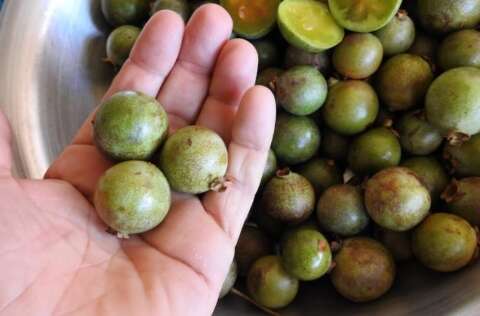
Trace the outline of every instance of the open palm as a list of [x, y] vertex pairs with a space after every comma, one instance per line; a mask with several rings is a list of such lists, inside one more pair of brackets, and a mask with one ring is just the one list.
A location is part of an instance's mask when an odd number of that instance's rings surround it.
[[271, 140], [275, 118], [274, 99], [268, 89], [254, 86], [257, 64], [255, 48], [243, 40], [228, 40], [233, 23], [227, 13], [219, 6], [207, 5], [196, 11], [185, 28], [180, 17], [168, 11], [161, 11], [147, 23], [130, 57], [114, 80], [106, 96], [121, 90], [137, 90], [157, 97], [168, 113], [172, 130], [193, 123], [211, 128], [221, 135], [229, 146], [229, 165], [227, 173], [232, 182], [225, 193], [210, 192], [199, 198], [189, 195], [175, 194], [171, 210], [165, 221], [153, 231], [122, 241], [105, 231], [105, 225], [98, 219], [90, 202], [97, 180], [111, 163], [100, 154], [92, 143], [91, 118], [86, 122], [73, 141], [49, 169], [45, 180], [20, 180], [12, 178], [8, 123], [0, 116], [0, 313], [6, 315], [207, 315], [212, 313], [223, 281], [233, 256], [235, 244], [259, 184]]

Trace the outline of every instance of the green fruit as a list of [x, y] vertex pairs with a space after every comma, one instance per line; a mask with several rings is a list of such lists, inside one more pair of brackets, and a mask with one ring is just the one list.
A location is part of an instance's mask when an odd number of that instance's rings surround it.
[[412, 112], [404, 115], [398, 123], [398, 131], [400, 135], [400, 141], [403, 149], [414, 155], [428, 155], [434, 152], [439, 148], [443, 141], [443, 138], [439, 131], [425, 120], [423, 113], [419, 112]]
[[365, 302], [374, 300], [385, 294], [391, 287], [394, 281], [396, 270], [395, 263], [391, 255], [385, 247], [378, 242], [372, 239], [363, 237], [354, 237], [344, 241], [342, 247], [333, 259], [336, 265], [331, 274], [332, 282], [336, 290], [344, 297], [354, 302]]
[[305, 177], [312, 184], [315, 189], [316, 194], [319, 194], [329, 187], [333, 185], [338, 184], [342, 182], [342, 175], [340, 171], [333, 160], [329, 160], [318, 158], [314, 158], [299, 167], [298, 173]]
[[101, 9], [104, 16], [109, 23], [113, 26], [118, 26], [130, 24], [138, 24], [145, 20], [148, 16], [149, 4], [149, 0], [101, 0]]
[[258, 85], [262, 85], [268, 88], [273, 89], [275, 86], [276, 82], [281, 75], [284, 71], [283, 69], [275, 68], [267, 68], [260, 72], [258, 76], [257, 75], [256, 84]]
[[108, 226], [117, 232], [119, 237], [127, 237], [131, 234], [142, 233], [152, 229], [161, 223], [167, 214], [169, 210], [171, 202], [171, 195], [169, 185], [162, 172], [151, 163], [140, 161], [126, 161], [118, 164], [108, 169], [98, 182], [94, 197], [94, 204], [98, 215]]
[[328, 0], [330, 10], [338, 23], [348, 30], [355, 32], [370, 32], [375, 31], [383, 27], [392, 19], [402, 3], [402, 0], [385, 0], [381, 1], [375, 0]]
[[419, 180], [414, 172], [407, 168], [395, 167], [391, 167], [383, 170], [375, 174], [366, 184], [365, 197], [365, 204], [369, 215], [378, 225], [384, 228], [395, 231], [406, 231], [416, 226], [428, 215], [431, 204], [431, 198], [429, 193], [425, 186]]
[[261, 197], [261, 203], [265, 212], [274, 218], [282, 221], [288, 223], [296, 224], [301, 222], [308, 218], [314, 209], [315, 203], [315, 195], [314, 188], [307, 179], [300, 175], [286, 170], [278, 171], [276, 176], [270, 180], [265, 187]]
[[279, 0], [259, 0], [255, 1], [247, 0], [220, 0], [220, 4], [229, 12], [233, 20], [233, 29], [235, 33], [250, 39], [255, 39], [265, 36], [274, 27], [277, 17], [277, 9], [281, 1]]
[[283, 0], [278, 9], [278, 22], [279, 28], [284, 38], [292, 45], [306, 51], [315, 53], [324, 51], [336, 45], [341, 42], [344, 36], [344, 30], [336, 23], [329, 10], [326, 4], [313, 0]]
[[335, 49], [332, 57], [332, 61], [335, 68], [341, 75], [351, 79], [363, 79], [368, 77], [375, 73], [380, 66], [383, 58], [383, 48], [381, 43], [378, 38], [371, 34], [352, 33], [346, 36], [340, 44]]
[[415, 40], [413, 44], [408, 51], [408, 53], [420, 56], [431, 62], [435, 61], [435, 59], [438, 49], [438, 43], [436, 39], [432, 37], [419, 32], [416, 32]]
[[445, 33], [462, 29], [475, 27], [480, 21], [480, 0], [417, 0], [417, 14], [421, 23], [427, 30], [441, 33]]
[[296, 66], [306, 65], [313, 66], [319, 70], [323, 75], [328, 75], [330, 71], [330, 59], [327, 53], [325, 52], [311, 53], [293, 46], [289, 46], [286, 51], [284, 65], [286, 69], [289, 69]]
[[384, 55], [393, 55], [406, 52], [412, 45], [415, 39], [415, 26], [413, 22], [407, 14], [406, 11], [401, 10], [397, 14], [389, 23], [379, 30], [374, 33], [379, 39], [382, 44], [384, 51]]
[[324, 230], [343, 236], [350, 236], [355, 235], [361, 232], [367, 227], [369, 220], [365, 209], [361, 190], [357, 187], [347, 184], [341, 184], [332, 186], [323, 192], [318, 202], [317, 209], [317, 218], [320, 225]]
[[94, 121], [94, 136], [95, 142], [99, 149], [112, 159], [119, 160], [148, 160], [162, 143], [167, 136], [168, 126], [168, 121], [167, 114], [159, 103], [153, 98], [142, 93], [130, 91], [124, 91], [115, 94], [103, 103], [96, 114]]
[[270, 149], [268, 153], [266, 164], [262, 175], [261, 181], [261, 185], [265, 184], [268, 181], [274, 176], [278, 166], [277, 165], [277, 160], [275, 155], [273, 151]]
[[429, 63], [419, 56], [410, 54], [401, 54], [393, 57], [386, 61], [380, 69], [376, 78], [376, 88], [380, 98], [390, 111], [403, 111], [421, 105], [424, 97], [433, 79], [433, 73]]
[[269, 40], [259, 40], [251, 42], [256, 49], [258, 56], [258, 61], [259, 65], [258, 66], [259, 70], [261, 70], [274, 66], [278, 65], [280, 62], [280, 54], [279, 49], [273, 41]]
[[477, 234], [471, 225], [463, 219], [453, 214], [439, 213], [435, 213], [426, 218], [424, 222], [414, 230], [412, 237], [412, 249], [415, 256], [421, 263], [431, 269], [442, 272], [450, 272], [458, 270], [469, 264], [474, 255], [477, 248]]
[[334, 132], [329, 129], [325, 129], [322, 134], [321, 153], [326, 157], [335, 161], [342, 161], [346, 160], [348, 153], [349, 143], [349, 139], [346, 137], [341, 135]]
[[348, 163], [350, 168], [356, 173], [365, 174], [374, 173], [385, 168], [398, 165], [400, 163], [401, 155], [401, 147], [397, 137], [390, 129], [382, 127], [372, 129], [356, 137], [352, 143], [348, 155]]
[[480, 134], [472, 136], [470, 140], [459, 145], [448, 145], [445, 147], [444, 154], [445, 159], [448, 161], [453, 171], [457, 174], [461, 176], [480, 176]]
[[352, 135], [357, 134], [363, 131], [374, 122], [377, 116], [379, 108], [379, 102], [375, 91], [367, 82], [352, 80], [338, 82], [330, 88], [325, 106], [323, 107], [322, 112], [325, 123], [333, 130], [338, 133], [345, 135]]
[[378, 229], [376, 233], [376, 238], [389, 250], [396, 261], [405, 261], [411, 259], [413, 255], [411, 248], [411, 236], [410, 232], [397, 232], [384, 229]]
[[261, 305], [270, 308], [281, 308], [286, 306], [292, 302], [298, 293], [299, 281], [287, 273], [282, 266], [280, 257], [276, 256], [266, 256], [256, 261], [248, 273], [247, 282], [248, 291], [254, 300]]
[[220, 293], [219, 298], [223, 298], [224, 297], [230, 292], [234, 285], [236, 281], [237, 277], [237, 265], [235, 261], [232, 261], [227, 275], [222, 286]]
[[460, 67], [448, 71], [439, 76], [431, 85], [428, 91], [425, 102], [427, 119], [430, 123], [438, 128], [444, 135], [449, 136], [455, 133], [460, 133], [468, 135], [473, 135], [480, 132], [480, 88], [480, 69], [469, 67]]
[[291, 115], [284, 113], [278, 113], [272, 144], [272, 148], [279, 160], [289, 164], [296, 164], [304, 162], [313, 157], [318, 150], [321, 139], [320, 131], [313, 119], [306, 117], [300, 117]]
[[250, 268], [256, 260], [262, 257], [273, 253], [273, 243], [267, 235], [256, 227], [248, 226], [244, 226], [241, 233], [235, 249], [235, 258], [238, 267], [238, 271], [241, 276], [246, 276]]
[[320, 72], [313, 66], [297, 66], [284, 72], [278, 79], [275, 86], [276, 90], [276, 97], [277, 101], [284, 109], [292, 114], [299, 115], [308, 115], [313, 113], [319, 109], [324, 103], [326, 99], [328, 89], [326, 80]]
[[448, 210], [453, 213], [467, 220], [471, 224], [477, 227], [480, 227], [480, 177], [472, 177], [459, 180], [454, 179], [450, 185], [446, 189], [442, 195], [442, 197], [447, 203]]
[[319, 278], [328, 272], [332, 262], [332, 256], [329, 244], [325, 237], [321, 233], [314, 229], [310, 228], [300, 228], [288, 233], [283, 240], [281, 247], [281, 258], [283, 266], [289, 274], [303, 281], [311, 281]]
[[157, 12], [163, 10], [169, 10], [173, 11], [181, 16], [184, 21], [187, 21], [190, 15], [190, 10], [189, 3], [185, 0], [156, 0], [152, 5], [150, 13], [152, 16]]
[[117, 28], [111, 32], [107, 39], [106, 48], [107, 60], [116, 66], [122, 66], [129, 56], [132, 49], [141, 31], [138, 27], [128, 25], [124, 25]]
[[227, 149], [222, 139], [214, 132], [204, 127], [198, 126], [188, 126], [178, 130], [172, 135], [167, 140], [161, 151], [159, 159], [159, 165], [165, 174], [172, 188], [177, 191], [186, 193], [197, 194], [203, 193], [212, 189], [216, 186], [221, 183], [227, 169], [228, 159]]
[[467, 29], [452, 34], [446, 37], [441, 44], [438, 53], [438, 63], [441, 68], [445, 70], [448, 70], [453, 68], [465, 66], [480, 67], [480, 32], [472, 29]]

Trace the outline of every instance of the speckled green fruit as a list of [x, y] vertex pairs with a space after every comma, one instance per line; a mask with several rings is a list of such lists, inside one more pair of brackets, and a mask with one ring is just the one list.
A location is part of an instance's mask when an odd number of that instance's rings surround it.
[[227, 149], [222, 139], [213, 131], [201, 126], [188, 126], [178, 130], [172, 135], [167, 140], [161, 151], [159, 159], [159, 166], [165, 174], [173, 190], [186, 193], [197, 194], [206, 192], [213, 188], [225, 175], [228, 162], [228, 156]]
[[417, 12], [416, 12], [423, 27], [433, 32], [444, 33], [467, 28], [471, 28], [477, 25], [480, 21], [480, 0], [418, 0], [417, 3]]
[[374, 173], [385, 168], [398, 165], [400, 163], [401, 155], [401, 147], [398, 138], [389, 128], [379, 127], [370, 130], [356, 137], [351, 144], [348, 155], [348, 165], [355, 173], [365, 174]]
[[416, 33], [415, 40], [413, 44], [408, 51], [408, 53], [420, 56], [427, 60], [431, 62], [435, 61], [438, 49], [438, 43], [437, 39], [433, 37], [417, 31]]
[[261, 305], [270, 308], [281, 308], [290, 304], [294, 299], [298, 293], [299, 283], [298, 279], [295, 278], [286, 272], [281, 263], [280, 257], [276, 256], [267, 256], [257, 260], [249, 271], [247, 279], [247, 285], [248, 291], [254, 300]]
[[288, 164], [296, 164], [304, 162], [308, 160], [314, 156], [320, 146], [321, 136], [320, 131], [314, 120], [308, 117], [303, 117], [295, 116], [284, 113], [278, 113], [272, 144], [272, 148], [279, 160]]
[[424, 97], [433, 79], [433, 73], [429, 63], [420, 56], [409, 54], [400, 54], [391, 58], [384, 63], [377, 74], [376, 81], [376, 90], [382, 102], [388, 107], [390, 111], [403, 111], [421, 105]]
[[252, 226], [246, 225], [243, 228], [236, 246], [235, 249], [235, 258], [238, 267], [238, 271], [241, 276], [246, 276], [250, 268], [255, 261], [261, 257], [268, 255], [273, 253], [273, 244], [271, 239], [264, 232], [257, 228]]
[[381, 242], [390, 252], [396, 261], [405, 261], [411, 259], [413, 255], [411, 247], [411, 232], [397, 232], [389, 230], [383, 229], [378, 229], [375, 235], [377, 240]]
[[273, 90], [278, 79], [284, 71], [283, 69], [277, 68], [271, 67], [273, 68], [269, 68], [265, 69], [259, 73], [256, 80], [256, 84], [258, 85], [262, 85]]
[[458, 67], [467, 66], [480, 67], [480, 32], [472, 29], [467, 29], [465, 30], [461, 30], [446, 37], [441, 44], [438, 53], [438, 64], [442, 69], [446, 70]]
[[324, 103], [326, 99], [328, 89], [326, 80], [320, 72], [313, 66], [296, 66], [286, 71], [280, 76], [276, 82], [276, 97], [277, 101], [280, 105], [284, 109], [292, 114], [299, 115], [308, 115], [313, 113], [319, 109]]
[[98, 215], [108, 226], [117, 232], [119, 237], [127, 237], [131, 234], [142, 233], [152, 229], [161, 223], [167, 214], [169, 210], [171, 202], [171, 195], [169, 185], [163, 173], [153, 164], [146, 162], [134, 160], [120, 163], [108, 169], [98, 182], [94, 197], [94, 204]]
[[400, 141], [403, 149], [414, 155], [428, 155], [434, 152], [439, 148], [443, 141], [443, 137], [439, 131], [429, 123], [426, 120], [422, 112], [412, 112], [404, 115], [398, 123], [397, 130], [400, 135]]
[[168, 126], [168, 119], [166, 113], [160, 104], [153, 98], [142, 93], [130, 91], [124, 91], [115, 94], [104, 102], [100, 107], [96, 114], [94, 121], [94, 137], [97, 147], [109, 157], [115, 160], [149, 160], [167, 136]]
[[101, 9], [104, 16], [109, 23], [113, 26], [118, 26], [130, 24], [136, 24], [140, 23], [147, 18], [148, 14], [149, 6], [149, 0], [101, 0]]
[[314, 186], [316, 194], [319, 194], [329, 187], [333, 185], [338, 184], [342, 182], [342, 175], [341, 171], [337, 167], [335, 161], [319, 158], [313, 158], [306, 163], [298, 167], [298, 173], [300, 174], [310, 181], [310, 183]]
[[224, 297], [230, 292], [234, 285], [236, 281], [237, 277], [237, 265], [235, 261], [232, 261], [227, 275], [222, 286], [220, 293], [219, 298], [223, 298]]
[[344, 241], [340, 250], [334, 257], [334, 261], [336, 265], [331, 274], [331, 280], [336, 290], [344, 297], [354, 302], [366, 302], [374, 300], [385, 294], [391, 287], [394, 281], [396, 272], [396, 268], [394, 260], [388, 250], [381, 244], [377, 241], [369, 238], [361, 237], [353, 237]]
[[375, 174], [372, 178], [367, 181], [365, 192], [365, 204], [369, 215], [377, 224], [383, 228], [395, 231], [406, 231], [411, 229], [417, 225], [428, 215], [431, 204], [431, 198], [428, 190], [420, 181], [414, 172], [407, 168], [397, 167], [392, 167], [383, 170]]
[[184, 21], [187, 21], [189, 17], [190, 13], [190, 8], [189, 3], [185, 0], [157, 0], [152, 4], [151, 9], [149, 14], [153, 16], [156, 12], [163, 10], [169, 10], [173, 11], [181, 16]]
[[286, 51], [285, 56], [284, 67], [287, 69], [297, 66], [306, 65], [313, 66], [319, 70], [323, 75], [329, 75], [331, 66], [329, 55], [325, 52], [312, 53], [295, 47], [296, 46], [289, 46]]
[[412, 249], [415, 256], [422, 264], [431, 269], [441, 272], [450, 272], [458, 270], [467, 265], [472, 259], [477, 248], [477, 235], [473, 227], [467, 221], [456, 215], [443, 213], [435, 213], [426, 218], [424, 222], [414, 230], [412, 237]]
[[129, 56], [132, 49], [137, 39], [140, 34], [141, 30], [135, 26], [125, 25], [117, 28], [111, 32], [107, 39], [106, 48], [107, 60], [116, 66], [122, 66]]
[[342, 76], [352, 79], [363, 79], [368, 77], [375, 73], [380, 66], [383, 58], [383, 48], [381, 42], [374, 35], [366, 33], [353, 33], [346, 36], [340, 44], [335, 49], [332, 57], [332, 61], [335, 68]]
[[316, 211], [317, 219], [322, 229], [343, 236], [352, 236], [361, 232], [367, 227], [369, 220], [365, 210], [363, 198], [361, 190], [357, 187], [347, 184], [341, 184], [332, 186], [323, 192], [318, 202]]
[[274, 41], [270, 40], [260, 39], [262, 40], [253, 41], [252, 43], [256, 50], [258, 55], [258, 67], [260, 71], [269, 67], [276, 66], [280, 64], [280, 54], [279, 49]]
[[268, 153], [267, 159], [261, 180], [261, 185], [265, 184], [268, 181], [274, 176], [277, 169], [278, 168], [277, 161], [276, 157], [273, 151], [270, 149]]
[[332, 261], [332, 256], [329, 244], [325, 237], [319, 232], [312, 228], [299, 228], [286, 234], [281, 244], [281, 257], [283, 266], [288, 273], [302, 281], [310, 281], [318, 279], [329, 271]]
[[333, 130], [338, 133], [345, 135], [352, 135], [357, 134], [363, 131], [374, 122], [377, 116], [379, 108], [379, 101], [376, 92], [367, 82], [355, 80], [348, 80], [339, 82], [335, 84], [330, 88], [325, 106], [321, 109], [325, 123]]
[[321, 152], [324, 156], [330, 159], [341, 162], [347, 159], [349, 145], [350, 141], [347, 137], [334, 132], [329, 129], [324, 129], [322, 133]]
[[296, 173], [285, 170], [280, 170], [276, 176], [269, 181], [265, 187], [261, 197], [261, 204], [265, 212], [274, 218], [284, 222], [294, 224], [299, 223], [308, 218], [313, 211], [315, 206], [315, 195], [314, 188], [306, 178]]
[[467, 220], [471, 224], [480, 228], [480, 177], [471, 177], [458, 180], [454, 179], [443, 193], [442, 197], [447, 203], [447, 207], [449, 211]]
[[449, 163], [451, 168], [457, 175], [462, 176], [480, 176], [480, 134], [472, 136], [470, 140], [459, 145], [447, 145], [444, 150], [444, 157]]
[[454, 133], [461, 133], [469, 135], [473, 135], [480, 132], [480, 88], [480, 69], [472, 67], [462, 67], [449, 70], [438, 77], [431, 85], [426, 96], [425, 103], [427, 120], [433, 125], [437, 127], [446, 137]]
[[406, 52], [412, 45], [415, 39], [415, 26], [413, 22], [407, 14], [406, 11], [401, 10], [392, 19], [389, 23], [373, 34], [380, 40], [384, 49], [384, 54], [389, 56]]

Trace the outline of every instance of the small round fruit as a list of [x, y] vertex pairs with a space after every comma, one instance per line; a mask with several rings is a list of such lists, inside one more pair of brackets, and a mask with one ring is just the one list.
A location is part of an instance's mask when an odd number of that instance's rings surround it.
[[480, 176], [480, 134], [472, 136], [470, 140], [459, 145], [446, 145], [444, 152], [444, 157], [449, 163], [451, 168], [457, 175], [462, 176]]
[[480, 132], [480, 90], [480, 69], [472, 67], [461, 67], [452, 69], [444, 73], [435, 79], [431, 85], [426, 96], [425, 104], [427, 120], [433, 125], [437, 127], [445, 136], [450, 136], [455, 133], [459, 133], [469, 135], [473, 135]]
[[231, 264], [227, 275], [222, 286], [219, 297], [220, 299], [224, 297], [230, 292], [234, 285], [236, 281], [237, 277], [237, 265], [234, 259]]
[[436, 56], [438, 49], [438, 41], [433, 37], [427, 35], [423, 33], [417, 32], [415, 37], [415, 41], [408, 51], [408, 53], [420, 56], [431, 62], [435, 61]]
[[367, 227], [369, 220], [365, 208], [362, 194], [360, 188], [347, 184], [341, 184], [332, 186], [323, 192], [318, 202], [316, 215], [321, 228], [333, 233], [343, 236], [352, 236], [361, 232]]
[[394, 281], [396, 272], [395, 262], [388, 250], [378, 242], [372, 239], [363, 237], [354, 237], [344, 241], [340, 250], [334, 257], [335, 267], [331, 274], [332, 283], [337, 291], [346, 298], [354, 302], [366, 302], [374, 300], [385, 294], [391, 287]]
[[335, 48], [332, 59], [333, 64], [336, 70], [342, 75], [351, 79], [363, 79], [368, 77], [375, 73], [380, 66], [383, 58], [383, 48], [381, 42], [374, 35], [366, 33], [353, 33], [346, 36], [340, 44]]
[[435, 213], [426, 218], [424, 222], [414, 230], [412, 237], [412, 249], [415, 256], [422, 264], [431, 269], [441, 272], [450, 272], [458, 270], [469, 264], [474, 255], [477, 248], [477, 234], [470, 224], [462, 218], [452, 214], [440, 213]]
[[397, 137], [390, 129], [382, 127], [372, 129], [356, 137], [350, 147], [348, 155], [348, 165], [355, 173], [365, 174], [374, 173], [385, 168], [398, 165], [401, 159], [401, 147]]
[[157, 12], [163, 10], [170, 10], [180, 15], [184, 21], [187, 21], [190, 15], [190, 10], [189, 3], [185, 0], [156, 0], [152, 5], [150, 13], [151, 17], [152, 16]]
[[267, 256], [257, 260], [249, 271], [247, 279], [247, 285], [248, 291], [254, 300], [261, 305], [270, 308], [281, 308], [286, 306], [292, 302], [298, 293], [299, 281], [287, 273], [282, 266], [280, 257], [276, 256]]
[[149, 0], [101, 0], [101, 9], [104, 16], [109, 23], [113, 26], [118, 26], [130, 24], [137, 24], [141, 22], [146, 19], [148, 15], [149, 5]]
[[227, 149], [222, 139], [214, 132], [204, 127], [198, 126], [188, 126], [178, 130], [172, 135], [167, 140], [161, 151], [159, 159], [159, 165], [165, 174], [172, 188], [177, 191], [186, 193], [197, 194], [207, 192], [220, 182], [225, 175], [227, 169], [228, 159]]
[[273, 151], [270, 149], [268, 153], [266, 164], [262, 175], [261, 181], [261, 185], [265, 184], [268, 181], [274, 176], [278, 166], [276, 157]]
[[313, 113], [319, 109], [324, 103], [326, 99], [328, 89], [326, 80], [320, 72], [313, 66], [297, 66], [284, 72], [278, 79], [275, 86], [276, 92], [276, 97], [277, 101], [284, 109], [292, 114], [299, 115], [308, 115]]
[[312, 228], [300, 228], [287, 233], [284, 238], [281, 245], [281, 257], [283, 266], [288, 273], [302, 281], [310, 281], [318, 279], [329, 271], [332, 261], [332, 256], [329, 244], [325, 237], [319, 232]]
[[391, 167], [383, 170], [374, 175], [366, 184], [365, 197], [365, 204], [369, 215], [378, 225], [384, 228], [395, 231], [406, 231], [411, 229], [417, 225], [428, 215], [431, 204], [431, 198], [429, 193], [425, 186], [419, 180], [414, 172], [407, 168], [397, 167]]
[[441, 44], [438, 53], [438, 64], [442, 69], [447, 70], [454, 68], [465, 66], [480, 67], [480, 32], [472, 29], [467, 29], [465, 30], [461, 30], [446, 37]]
[[320, 158], [313, 158], [306, 163], [300, 166], [298, 170], [298, 173], [305, 177], [312, 184], [315, 189], [316, 194], [319, 194], [329, 187], [333, 185], [338, 184], [342, 182], [342, 175], [340, 171], [333, 160], [328, 160]]
[[429, 63], [419, 56], [410, 54], [401, 54], [392, 57], [383, 64], [378, 73], [376, 79], [376, 89], [381, 101], [388, 107], [390, 111], [403, 111], [421, 105], [424, 97], [433, 79], [433, 73]]
[[327, 100], [322, 110], [323, 118], [326, 124], [333, 130], [338, 133], [345, 135], [352, 135], [357, 134], [363, 131], [376, 120], [379, 109], [379, 102], [375, 91], [367, 82], [354, 80], [348, 80], [339, 82], [333, 85], [329, 91]]
[[379, 228], [376, 232], [376, 239], [379, 241], [389, 250], [396, 261], [405, 261], [410, 259], [414, 256], [411, 249], [411, 232], [397, 232], [389, 230]]
[[459, 180], [453, 180], [443, 193], [442, 197], [447, 203], [447, 207], [449, 211], [467, 220], [471, 224], [477, 227], [480, 227], [480, 177], [472, 177]]
[[323, 134], [322, 132], [321, 152], [324, 156], [335, 161], [344, 161], [347, 159], [349, 144], [350, 142], [348, 138], [332, 131], [332, 130], [328, 129], [324, 129]]
[[297, 164], [307, 161], [315, 155], [320, 145], [321, 138], [320, 131], [314, 120], [308, 117], [302, 117], [290, 115], [286, 113], [278, 113], [272, 144], [272, 148], [279, 160], [287, 164]]
[[294, 224], [299, 223], [308, 218], [313, 211], [315, 206], [315, 195], [314, 188], [307, 179], [300, 175], [286, 170], [280, 170], [275, 177], [270, 180], [265, 187], [261, 199], [261, 203], [265, 212], [274, 218], [284, 222]]
[[167, 214], [169, 210], [171, 202], [171, 195], [169, 185], [162, 172], [153, 164], [146, 162], [134, 160], [120, 163], [108, 169], [98, 182], [94, 197], [94, 204], [98, 215], [108, 226], [117, 232], [119, 237], [127, 237], [131, 234], [142, 233], [152, 229], [161, 223]]
[[168, 126], [168, 119], [166, 113], [160, 104], [153, 98], [142, 93], [130, 91], [124, 91], [115, 94], [104, 102], [100, 107], [96, 114], [94, 121], [94, 137], [97, 147], [109, 157], [116, 160], [149, 160], [167, 136]]
[[117, 28], [111, 32], [107, 39], [106, 48], [107, 60], [116, 66], [122, 66], [129, 56], [132, 49], [141, 31], [137, 26], [124, 25]]
[[287, 69], [293, 68], [292, 67], [304, 65], [313, 66], [319, 70], [323, 75], [328, 75], [330, 72], [330, 58], [326, 52], [312, 53], [306, 51], [295, 47], [290, 45], [287, 49], [285, 56], [284, 67]]
[[260, 72], [258, 76], [257, 75], [256, 84], [258, 85], [262, 85], [273, 90], [278, 79], [284, 71], [283, 69], [277, 68], [267, 68]]
[[400, 141], [403, 149], [414, 155], [428, 155], [434, 152], [439, 148], [443, 141], [443, 137], [437, 129], [427, 122], [422, 112], [412, 112], [404, 115], [399, 122], [397, 128], [400, 135]]
[[246, 225], [242, 230], [235, 248], [235, 258], [238, 267], [238, 271], [241, 276], [246, 276], [253, 263], [259, 258], [273, 253], [273, 244], [270, 238], [261, 230], [255, 227]]
[[260, 71], [267, 68], [278, 65], [280, 62], [280, 54], [279, 49], [274, 41], [268, 40], [258, 40], [252, 42], [252, 43], [256, 50], [258, 55], [258, 67]]
[[407, 14], [406, 11], [401, 10], [397, 14], [389, 23], [379, 30], [374, 33], [379, 39], [382, 44], [384, 50], [384, 54], [389, 56], [406, 52], [412, 45], [415, 39], [415, 26], [413, 22]]

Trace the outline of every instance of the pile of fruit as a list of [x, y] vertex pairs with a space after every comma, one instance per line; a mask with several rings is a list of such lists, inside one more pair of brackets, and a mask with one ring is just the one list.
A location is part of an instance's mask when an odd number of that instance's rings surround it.
[[[389, 290], [396, 278], [396, 263], [414, 258], [430, 269], [442, 272], [456, 271], [475, 261], [478, 249], [477, 227], [480, 223], [480, 32], [475, 29], [480, 23], [480, 0], [316, 0], [221, 0], [220, 4], [230, 13], [234, 22], [234, 35], [250, 40], [258, 52], [260, 65], [257, 83], [269, 87], [277, 97], [278, 113], [272, 145], [256, 200], [238, 243], [234, 262], [221, 295], [228, 293], [238, 276], [245, 277], [248, 294], [257, 304], [274, 309], [288, 306], [297, 295], [299, 283], [329, 277], [335, 289], [344, 297], [357, 303], [378, 299]], [[170, 201], [170, 186], [177, 191], [199, 194], [221, 184], [227, 165], [227, 153], [222, 141], [215, 133], [200, 127], [187, 127], [166, 138], [168, 122], [165, 113], [155, 100], [134, 92], [124, 92], [114, 96], [102, 105], [95, 121], [95, 139], [102, 151], [121, 163], [108, 170], [99, 184], [94, 202], [100, 215], [120, 236], [141, 232], [157, 226], [167, 214]], [[191, 12], [203, 1], [192, 3], [182, 0], [104, 0], [101, 5], [105, 17], [116, 29], [110, 34], [107, 44], [107, 59], [118, 67], [125, 61], [149, 13], [162, 9], [175, 10], [187, 21]], [[131, 182], [137, 189], [125, 196], [124, 182]], [[132, 221], [132, 214], [137, 211], [145, 216]], [[148, 162], [152, 158], [159, 168]]]

